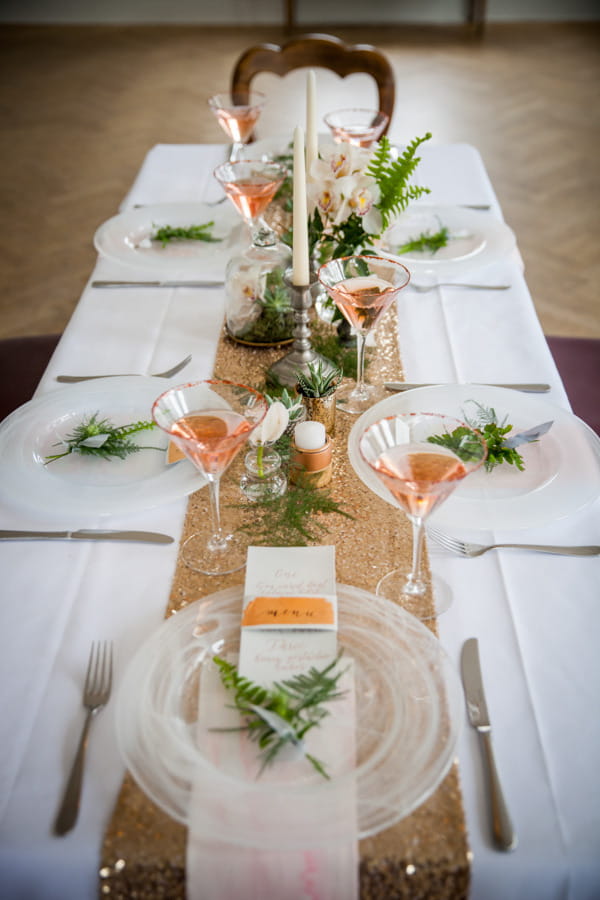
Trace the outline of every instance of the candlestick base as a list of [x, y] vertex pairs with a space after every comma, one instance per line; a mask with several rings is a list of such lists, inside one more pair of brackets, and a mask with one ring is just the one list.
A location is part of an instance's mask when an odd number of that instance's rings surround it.
[[268, 380], [277, 385], [294, 388], [297, 382], [298, 370], [308, 375], [309, 365], [321, 362], [324, 372], [328, 373], [336, 371], [336, 365], [313, 349], [310, 342], [311, 333], [308, 324], [308, 311], [312, 304], [312, 297], [309, 285], [303, 286], [292, 285], [292, 306], [295, 324], [293, 331], [294, 338], [291, 351], [271, 366], [268, 371]]

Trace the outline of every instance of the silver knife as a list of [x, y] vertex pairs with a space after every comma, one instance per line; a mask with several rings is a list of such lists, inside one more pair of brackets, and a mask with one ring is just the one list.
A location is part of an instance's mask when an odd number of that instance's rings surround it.
[[[524, 384], [518, 383], [513, 383], [509, 384], [486, 384], [482, 386], [498, 387], [517, 390], [525, 392], [544, 393], [550, 391], [550, 385], [541, 383]], [[448, 384], [420, 383], [396, 382], [386, 382], [384, 386], [389, 391], [395, 392], [434, 386], [449, 386]]]
[[172, 543], [174, 539], [167, 535], [159, 533], [143, 531], [82, 530], [73, 531], [41, 531], [19, 530], [0, 530], [0, 540], [28, 540], [32, 539], [69, 540], [130, 541], [163, 544]]
[[95, 280], [91, 282], [91, 286], [95, 288], [133, 288], [137, 287], [152, 288], [175, 288], [179, 287], [198, 288], [215, 288], [224, 286], [224, 281], [215, 280], [165, 281], [122, 281], [100, 280]]
[[490, 719], [488, 713], [480, 665], [478, 642], [476, 638], [470, 638], [464, 643], [461, 656], [461, 670], [469, 720], [478, 733], [487, 771], [490, 795], [493, 839], [498, 848], [504, 851], [511, 851], [517, 847], [517, 839], [503, 795], [495, 762], [492, 745]]

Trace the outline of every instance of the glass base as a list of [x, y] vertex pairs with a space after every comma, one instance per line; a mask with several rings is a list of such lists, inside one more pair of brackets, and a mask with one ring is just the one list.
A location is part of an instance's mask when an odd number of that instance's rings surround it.
[[266, 476], [261, 478], [248, 473], [243, 475], [240, 481], [240, 487], [246, 498], [252, 501], [257, 501], [284, 495], [287, 488], [287, 478], [282, 472], [276, 472], [275, 474]]
[[364, 384], [360, 390], [354, 382], [341, 387], [336, 390], [336, 409], [352, 415], [360, 415], [372, 406], [389, 395], [384, 388], [376, 385]]
[[[423, 578], [418, 586], [410, 581], [410, 569], [397, 569], [382, 577], [377, 585], [375, 594], [395, 602], [412, 615], [423, 621], [437, 617], [448, 610], [452, 604], [452, 595], [449, 585], [442, 579], [433, 574], [430, 581]], [[425, 597], [429, 587], [431, 587], [434, 608], [433, 612], [425, 613]]]
[[235, 534], [223, 535], [220, 541], [215, 541], [213, 536], [207, 528], [207, 532], [198, 532], [190, 536], [183, 544], [181, 553], [184, 563], [193, 570], [208, 575], [225, 575], [239, 570], [245, 567], [248, 547], [248, 540]]

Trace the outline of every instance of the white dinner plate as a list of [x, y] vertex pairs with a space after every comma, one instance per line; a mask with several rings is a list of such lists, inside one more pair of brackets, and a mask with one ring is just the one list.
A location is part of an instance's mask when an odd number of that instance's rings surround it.
[[156, 378], [133, 376], [110, 378], [70, 385], [30, 401], [17, 409], [0, 424], [0, 494], [16, 504], [50, 516], [101, 515], [136, 511], [157, 506], [189, 494], [203, 486], [205, 479], [187, 459], [170, 466], [166, 465], [167, 436], [157, 427], [132, 437], [140, 446], [160, 448], [142, 450], [123, 459], [114, 458], [107, 460], [75, 454], [44, 464], [45, 458], [60, 451], [56, 444], [69, 435], [82, 420], [96, 413], [116, 425], [151, 420], [151, 405], [164, 388]]
[[[243, 585], [225, 589], [188, 605], [160, 625], [130, 661], [116, 699], [116, 727], [119, 746], [127, 766], [142, 789], [173, 818], [187, 825], [192, 817], [196, 834], [201, 826], [190, 806], [216, 800], [222, 815], [210, 823], [210, 838], [236, 845], [304, 849], [323, 839], [332, 846], [372, 835], [407, 816], [433, 793], [451, 767], [464, 716], [464, 700], [457, 672], [437, 639], [422, 623], [395, 604], [354, 587], [338, 584], [338, 649], [353, 660], [356, 709], [356, 757], [354, 769], [326, 780], [307, 763], [287, 770], [284, 763], [274, 763], [272, 777], [258, 778], [249, 761], [243, 775], [229, 767], [230, 742], [238, 746], [238, 732], [222, 735], [219, 746], [210, 740], [210, 722], [201, 721], [203, 674], [216, 654], [235, 662], [239, 651]], [[341, 816], [336, 791], [356, 796], [356, 816]], [[283, 830], [278, 810], [305, 810]], [[321, 761], [331, 771], [330, 761], [321, 755]], [[315, 815], [320, 821], [317, 836], [314, 830]], [[251, 744], [252, 759], [257, 751]]]
[[436, 412], [464, 420], [465, 416], [472, 418], [474, 410], [469, 400], [494, 408], [500, 421], [506, 416], [516, 433], [552, 420], [553, 426], [538, 442], [522, 445], [518, 449], [525, 461], [525, 469], [522, 473], [513, 466], [504, 464], [487, 473], [483, 467], [465, 479], [450, 496], [431, 516], [430, 521], [441, 528], [456, 529], [518, 529], [541, 526], [574, 513], [600, 495], [600, 442], [591, 429], [571, 413], [537, 396], [503, 388], [462, 384], [426, 387], [391, 395], [368, 410], [355, 423], [349, 436], [348, 449], [351, 464], [360, 478], [372, 491], [392, 505], [399, 506], [360, 454], [358, 447], [360, 436], [366, 427], [377, 420], [396, 413], [419, 412]]
[[[417, 280], [419, 274], [425, 273], [442, 278], [462, 277], [466, 273], [479, 269], [501, 260], [513, 251], [516, 245], [515, 235], [508, 226], [488, 213], [451, 206], [432, 206], [413, 204], [390, 225], [383, 238], [383, 249], [393, 254], [411, 270]], [[449, 228], [450, 238], [447, 246], [435, 251], [412, 251], [401, 254], [397, 253], [399, 247], [425, 233], [434, 234], [443, 226]]]
[[[128, 210], [110, 219], [99, 227], [94, 236], [94, 246], [99, 253], [110, 260], [164, 275], [182, 275], [202, 277], [208, 279], [224, 279], [227, 262], [238, 249], [243, 240], [244, 228], [243, 222], [229, 200], [213, 207], [205, 203], [165, 203]], [[175, 227], [185, 227], [204, 224], [211, 221], [215, 223], [210, 233], [220, 242], [189, 241], [185, 240], [168, 243], [164, 248], [160, 242], [152, 241], [150, 246], [139, 246], [155, 232], [156, 228], [168, 225]]]

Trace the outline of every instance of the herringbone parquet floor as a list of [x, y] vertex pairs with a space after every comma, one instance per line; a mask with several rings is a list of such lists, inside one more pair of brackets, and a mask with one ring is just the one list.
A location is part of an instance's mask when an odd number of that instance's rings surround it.
[[[0, 29], [0, 98], [4, 139], [0, 148], [2, 231], [1, 241], [0, 337], [62, 331], [71, 314], [96, 258], [91, 239], [97, 226], [115, 213], [149, 148], [156, 143], [218, 141], [223, 138], [205, 103], [210, 90], [227, 84], [234, 61], [246, 46], [264, 40], [280, 42], [286, 38], [279, 28], [206, 29], [201, 27], [77, 26], [6, 26]], [[341, 38], [374, 43], [391, 57], [397, 77], [397, 113], [407, 138], [431, 129], [437, 142], [468, 141], [480, 149], [510, 226], [516, 231], [529, 283], [545, 333], [600, 336], [598, 297], [600, 216], [598, 187], [600, 32], [599, 24], [491, 25], [481, 41], [471, 39], [461, 28], [335, 29]]]

